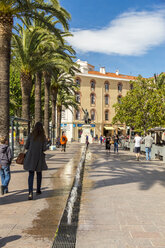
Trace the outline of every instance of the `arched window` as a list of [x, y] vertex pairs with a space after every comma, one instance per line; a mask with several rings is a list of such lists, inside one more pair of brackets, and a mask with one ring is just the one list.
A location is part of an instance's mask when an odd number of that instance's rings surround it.
[[80, 110], [76, 110], [76, 120], [80, 120]]
[[109, 83], [107, 82], [105, 82], [105, 92], [108, 92], [109, 90]]
[[109, 119], [109, 111], [107, 109], [105, 112], [105, 120], [108, 121]]
[[91, 94], [91, 104], [95, 104], [95, 94]]
[[95, 91], [95, 82], [93, 81], [91, 81], [91, 91]]
[[122, 104], [121, 103], [121, 100], [122, 96], [118, 96], [118, 103]]
[[91, 120], [95, 120], [95, 110], [91, 110]]
[[76, 93], [76, 99], [77, 103], [80, 103], [80, 94], [78, 93]]
[[107, 95], [105, 95], [105, 105], [109, 105], [109, 96]]
[[79, 88], [80, 86], [80, 79], [78, 78], [76, 78], [76, 83]]
[[122, 91], [122, 83], [119, 83], [118, 86], [118, 92], [121, 93]]

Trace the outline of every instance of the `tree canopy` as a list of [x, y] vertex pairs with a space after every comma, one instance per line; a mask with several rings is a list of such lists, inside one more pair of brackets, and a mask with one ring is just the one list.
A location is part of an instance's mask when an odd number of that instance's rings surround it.
[[139, 76], [136, 81], [130, 81], [130, 85], [132, 85], [132, 89], [127, 92], [126, 96], [121, 98], [121, 102], [114, 105], [115, 110], [116, 114], [113, 119], [113, 123], [119, 122], [124, 123], [128, 126], [137, 130], [142, 131], [146, 131], [151, 128], [158, 126], [165, 126], [165, 74], [161, 73], [159, 76], [147, 79], [143, 78]]

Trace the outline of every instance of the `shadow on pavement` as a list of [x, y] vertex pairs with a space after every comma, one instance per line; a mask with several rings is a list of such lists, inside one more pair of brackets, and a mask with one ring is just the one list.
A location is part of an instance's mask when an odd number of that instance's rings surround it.
[[[109, 186], [125, 184], [134, 183], [139, 183], [139, 190], [147, 190], [154, 186], [156, 183], [160, 184], [165, 187], [165, 170], [164, 166], [160, 166], [158, 161], [146, 161], [144, 157], [141, 157], [140, 161], [135, 161], [135, 156], [128, 152], [128, 154], [124, 154], [126, 153], [120, 150], [118, 154], [114, 154], [112, 150], [109, 155], [102, 146], [102, 150], [97, 147], [91, 146], [90, 151], [95, 154], [99, 155], [99, 159], [98, 157], [91, 166], [92, 170], [90, 173], [92, 178], [96, 178], [94, 188], [106, 187]], [[102, 180], [98, 180], [99, 176], [103, 178]]]
[[[19, 202], [27, 201], [28, 199], [28, 190], [26, 189], [22, 190], [16, 191], [15, 192], [14, 194], [10, 194], [2, 196], [0, 199], [0, 205], [11, 204]], [[36, 195], [36, 194], [34, 190], [33, 197], [33, 201], [44, 198], [49, 198], [55, 196], [53, 195], [57, 195], [61, 194], [61, 191], [59, 190], [44, 190], [47, 188], [42, 188], [42, 194], [40, 195]]]
[[21, 236], [19, 235], [12, 235], [14, 236], [10, 236], [3, 238], [0, 237], [0, 248], [5, 247], [5, 245], [9, 243], [10, 242], [12, 242], [21, 238]]

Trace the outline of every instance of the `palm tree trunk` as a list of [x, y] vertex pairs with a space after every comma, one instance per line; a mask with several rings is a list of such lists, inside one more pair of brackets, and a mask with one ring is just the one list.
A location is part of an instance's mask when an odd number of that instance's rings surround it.
[[57, 105], [57, 137], [60, 137], [61, 133], [61, 120], [62, 110], [62, 106]]
[[52, 134], [53, 138], [52, 136], [53, 139], [52, 142], [54, 146], [55, 142], [55, 135], [56, 121], [56, 108], [57, 94], [57, 90], [54, 89], [52, 92], [52, 96], [51, 94], [52, 98]]
[[50, 90], [50, 86], [51, 78], [49, 74], [45, 72], [44, 75], [44, 87], [45, 91], [44, 106], [44, 125], [46, 137], [49, 138], [49, 104]]
[[10, 68], [9, 70], [10, 64], [10, 56], [11, 38], [12, 32], [13, 20], [12, 16], [5, 14], [4, 15], [1, 11], [0, 22], [0, 135], [6, 136], [8, 139], [9, 135], [9, 80]]
[[41, 122], [42, 120], [41, 114], [42, 110], [41, 105], [41, 86], [42, 74], [39, 72], [36, 73], [35, 88], [35, 123], [37, 122]]
[[30, 121], [30, 96], [32, 88], [32, 78], [30, 73], [26, 74], [28, 73], [21, 72], [21, 81], [22, 97], [22, 118]]

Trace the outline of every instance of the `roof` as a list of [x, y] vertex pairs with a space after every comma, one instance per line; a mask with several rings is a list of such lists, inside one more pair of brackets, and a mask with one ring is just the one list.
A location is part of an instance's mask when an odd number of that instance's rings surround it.
[[138, 77], [126, 75], [121, 74], [117, 75], [115, 74], [117, 73], [104, 73], [106, 74], [102, 73], [101, 73], [97, 71], [88, 71], [88, 74], [98, 75], [103, 76], [109, 77], [120, 78], [132, 80], [134, 80]]
[[165, 131], [165, 127], [154, 127], [156, 128], [152, 128], [148, 131], [156, 131], [154, 132], [159, 131], [163, 131], [164, 132]]

